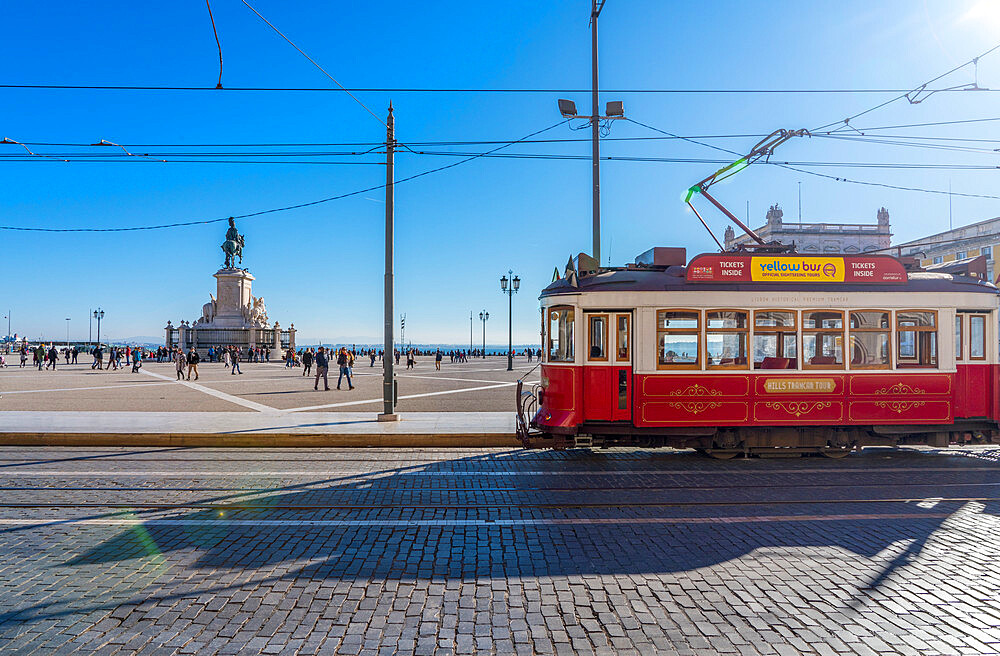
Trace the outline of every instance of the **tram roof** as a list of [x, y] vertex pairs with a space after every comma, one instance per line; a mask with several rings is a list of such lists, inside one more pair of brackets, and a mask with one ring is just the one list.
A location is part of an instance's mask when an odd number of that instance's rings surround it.
[[671, 266], [663, 269], [623, 268], [601, 269], [598, 273], [577, 277], [575, 285], [565, 278], [554, 281], [541, 292], [539, 298], [587, 292], [738, 291], [759, 292], [820, 292], [825, 291], [848, 292], [875, 292], [938, 293], [966, 292], [1000, 294], [1000, 290], [992, 283], [969, 276], [923, 271], [908, 271], [907, 281], [895, 283], [818, 282], [708, 282], [688, 280], [686, 266]]

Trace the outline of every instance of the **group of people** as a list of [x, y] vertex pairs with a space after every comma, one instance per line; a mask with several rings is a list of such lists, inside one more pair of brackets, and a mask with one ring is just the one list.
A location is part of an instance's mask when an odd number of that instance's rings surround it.
[[[320, 346], [315, 351], [311, 348], [307, 348], [299, 352], [298, 357], [303, 369], [303, 376], [309, 376], [314, 363], [316, 367], [314, 390], [318, 390], [319, 379], [323, 379], [325, 392], [330, 390], [328, 379], [330, 356], [325, 347]], [[336, 353], [336, 361], [339, 368], [339, 375], [337, 383], [337, 390], [341, 389], [342, 381], [346, 377], [349, 391], [354, 389], [352, 378], [355, 359], [355, 352], [346, 350], [346, 347], [342, 347]], [[286, 358], [286, 366], [295, 366], [296, 353], [290, 348]]]

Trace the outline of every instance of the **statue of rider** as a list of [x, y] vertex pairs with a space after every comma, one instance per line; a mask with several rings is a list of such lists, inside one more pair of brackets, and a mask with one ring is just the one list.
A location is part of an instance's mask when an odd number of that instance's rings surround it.
[[229, 226], [226, 235], [226, 242], [221, 246], [225, 254], [225, 268], [235, 268], [237, 256], [239, 258], [239, 262], [242, 263], [242, 250], [245, 244], [244, 237], [238, 233], [233, 217], [228, 218]]

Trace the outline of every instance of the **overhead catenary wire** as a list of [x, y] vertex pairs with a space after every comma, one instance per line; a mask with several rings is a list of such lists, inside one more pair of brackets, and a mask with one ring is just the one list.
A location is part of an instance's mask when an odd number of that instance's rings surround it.
[[[230, 92], [320, 92], [381, 93], [423, 93], [438, 94], [479, 93], [542, 94], [591, 93], [592, 89], [541, 87], [510, 88], [498, 87], [338, 87], [225, 86], [222, 90]], [[602, 94], [688, 94], [692, 95], [733, 94], [739, 95], [768, 94], [833, 94], [837, 95], [907, 93], [913, 89], [848, 89], [840, 88], [820, 89], [712, 88], [708, 89], [686, 88], [610, 88], [598, 90]], [[0, 89], [49, 90], [141, 91], [166, 91], [191, 92], [220, 90], [216, 87], [187, 85], [88, 84], [28, 83], [0, 83]], [[928, 89], [927, 92], [946, 93], [962, 91], [961, 89]], [[997, 93], [1000, 89], [980, 89], [985, 93]]]
[[240, 0], [246, 6], [283, 39], [311, 63], [343, 91], [347, 93], [354, 101], [364, 109], [383, 126], [388, 128], [386, 122], [377, 115], [350, 91], [345, 87], [311, 57], [291, 40], [246, 0]]
[[[59, 233], [76, 233], [91, 232], [96, 233], [145, 231], [210, 224], [225, 221], [231, 218], [242, 219], [305, 208], [363, 194], [385, 188], [388, 183], [384, 183], [320, 199], [227, 217], [176, 222], [156, 225], [107, 228], [68, 228], [34, 227], [0, 225], [0, 230], [32, 232]], [[520, 141], [516, 140], [502, 144], [487, 152], [469, 157], [446, 165], [414, 174], [394, 181], [394, 185], [411, 181], [419, 178], [462, 165], [498, 151]], [[553, 129], [568, 122], [569, 119], [564, 119], [556, 123], [526, 135], [521, 139], [528, 139]]]
[[210, 0], [206, 0], [206, 2], [215, 40], [217, 44], [219, 63], [219, 74], [216, 89], [222, 89], [223, 63], [223, 58], [221, 46], [210, 3]]
[[[978, 65], [978, 60], [1000, 49], [1000, 43], [967, 61], [910, 90], [846, 118], [815, 128], [809, 132], [818, 132], [837, 125], [842, 126], [837, 130], [843, 130], [848, 128], [857, 129], [850, 125], [851, 121], [864, 115], [868, 114], [897, 101], [905, 98], [912, 104], [916, 104], [922, 101], [909, 97], [913, 94], [926, 93], [925, 98], [932, 94], [945, 91], [944, 89], [934, 90], [928, 90], [927, 86], [971, 64]], [[966, 91], [971, 90], [982, 91], [977, 82], [973, 88], [949, 88], [948, 91]]]

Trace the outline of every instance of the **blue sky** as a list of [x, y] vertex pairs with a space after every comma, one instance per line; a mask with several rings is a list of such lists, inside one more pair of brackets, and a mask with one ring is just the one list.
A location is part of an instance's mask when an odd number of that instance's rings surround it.
[[[1000, 31], [1000, 3], [994, 0], [793, 2], [715, 2], [692, 7], [662, 0], [608, 0], [601, 19], [601, 79], [604, 88], [911, 88], [993, 46]], [[572, 253], [590, 250], [590, 161], [481, 159], [397, 186], [397, 310], [407, 314], [407, 336], [415, 342], [468, 340], [469, 311], [490, 310], [487, 342], [506, 342], [507, 309], [497, 279], [511, 267], [524, 281], [514, 304], [514, 342], [534, 342], [538, 333], [537, 293]], [[590, 76], [588, 2], [289, 3], [259, 0], [254, 5], [344, 85], [371, 87], [512, 87], [587, 88]], [[114, 337], [161, 334], [166, 320], [195, 319], [213, 288], [225, 223], [150, 232], [63, 234], [2, 232], [2, 315], [11, 309], [15, 333], [63, 339], [68, 316], [73, 338], [87, 338], [89, 308], [104, 307], [104, 332]], [[156, 163], [129, 160], [124, 162], [1, 161], [0, 225], [112, 228], [221, 217], [322, 198], [378, 184], [385, 179], [380, 165]], [[1, 89], [0, 135], [22, 142], [91, 143], [103, 139], [127, 145], [131, 152], [169, 152], [136, 144], [319, 143], [380, 142], [385, 127], [341, 93], [159, 92]], [[124, 84], [214, 86], [218, 74], [216, 48], [204, 3], [157, 4], [14, 3], [5, 8], [0, 83]], [[248, 266], [273, 320], [295, 323], [301, 336], [331, 340], [381, 335], [383, 195], [377, 191], [338, 201], [241, 221]], [[873, 222], [880, 205], [889, 208], [897, 242], [948, 228], [948, 197], [847, 184], [760, 165], [715, 188], [717, 197], [758, 226], [771, 202], [783, 205], [786, 221], [797, 218], [797, 188], [801, 184], [804, 221]], [[693, 253], [712, 250], [712, 241], [681, 202], [682, 191], [718, 167], [707, 163], [606, 162], [602, 164], [603, 255], [620, 265], [653, 245], [681, 245]], [[868, 108], [891, 95], [698, 95], [606, 94], [601, 101], [622, 99], [630, 118], [683, 135], [761, 134], [780, 127], [816, 127]], [[393, 96], [400, 142], [516, 139], [558, 122], [557, 94], [397, 94]], [[330, 82], [237, 0], [214, 0], [213, 8], [224, 52], [226, 86], [330, 86]], [[813, 138], [783, 145], [781, 157], [796, 161], [997, 164], [998, 154], [962, 153]], [[897, 102], [857, 120], [864, 127], [998, 116], [999, 93], [941, 93], [918, 105]], [[997, 193], [996, 171], [815, 168], [861, 180], [970, 193]], [[684, 141], [605, 142], [604, 155], [715, 159], [722, 154]], [[886, 134], [1000, 139], [997, 123], [901, 129]], [[1000, 215], [997, 200], [953, 198], [955, 226]], [[451, 157], [399, 154], [397, 179], [454, 161]], [[589, 155], [589, 143], [516, 145], [510, 152]], [[979, 84], [1000, 89], [1000, 50], [979, 63]], [[656, 136], [638, 125], [618, 122], [611, 137]], [[360, 98], [382, 117], [390, 99], [385, 93], [366, 93]], [[105, 153], [112, 149], [31, 146], [35, 152]], [[712, 140], [713, 144], [745, 152], [755, 137]], [[948, 87], [973, 81], [968, 67], [941, 82]], [[586, 137], [562, 125], [543, 136]], [[721, 235], [724, 219], [709, 210], [712, 226]], [[17, 146], [2, 145], [0, 154], [17, 154]], [[588, 95], [574, 94], [582, 110]]]

